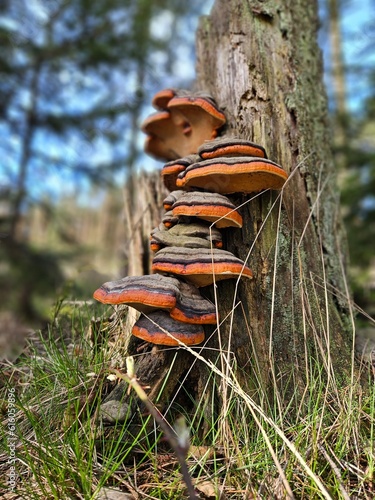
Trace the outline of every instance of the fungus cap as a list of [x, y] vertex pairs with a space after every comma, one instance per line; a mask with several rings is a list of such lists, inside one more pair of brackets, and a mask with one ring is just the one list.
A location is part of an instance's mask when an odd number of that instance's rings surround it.
[[213, 140], [204, 142], [199, 148], [198, 151], [199, 156], [204, 160], [223, 157], [229, 157], [246, 156], [268, 158], [265, 149], [261, 146], [246, 140], [233, 137], [219, 137]]
[[166, 229], [164, 223], [160, 225], [151, 232], [150, 242], [150, 246], [153, 251], [157, 251], [161, 248], [175, 246], [175, 247], [196, 248], [211, 248], [211, 246], [218, 248], [222, 248], [222, 236], [219, 230], [215, 228], [210, 228], [207, 223], [197, 221], [192, 223], [178, 223], [169, 229]]
[[175, 197], [176, 201], [172, 204], [172, 214], [175, 216], [196, 217], [215, 224], [217, 228], [234, 227], [242, 227], [242, 218], [235, 206], [227, 197], [218, 193], [195, 191], [183, 193]]
[[167, 107], [168, 103], [171, 99], [177, 95], [177, 90], [170, 88], [166, 88], [168, 89], [163, 89], [159, 91], [154, 95], [152, 100], [152, 104], [156, 109], [161, 110], [165, 110]]
[[196, 345], [202, 343], [205, 337], [202, 325], [183, 323], [172, 318], [169, 314], [163, 311], [155, 311], [146, 316], [142, 315], [135, 324], [132, 329], [132, 334], [137, 337], [157, 345], [178, 346], [180, 341], [186, 345]]
[[189, 166], [178, 177], [176, 182], [177, 188], [199, 188], [222, 194], [239, 193], [248, 193], [261, 191], [265, 189], [281, 189], [289, 175], [278, 165], [270, 160], [254, 157], [236, 157], [234, 158], [222, 157], [196, 163]]
[[158, 251], [153, 259], [152, 270], [156, 272], [170, 274], [180, 276], [200, 287], [211, 285], [215, 281], [240, 277], [252, 278], [252, 271], [246, 266], [242, 260], [236, 257], [230, 252], [224, 250], [218, 249], [171, 247], [166, 247]]
[[170, 161], [164, 165], [161, 171], [161, 175], [163, 179], [164, 185], [171, 191], [176, 190], [176, 180], [179, 174], [185, 170], [188, 166], [198, 161], [199, 161], [200, 157], [196, 154], [190, 154], [190, 155]]
[[173, 214], [171, 210], [169, 210], [163, 215], [162, 219], [162, 223], [164, 224], [166, 228], [170, 228], [179, 222], [179, 217], [174, 215]]
[[169, 313], [172, 318], [182, 322], [185, 322], [195, 324], [216, 324], [217, 320], [216, 309], [214, 304], [208, 300], [202, 297], [196, 286], [191, 283], [181, 282], [180, 285], [180, 292], [177, 298], [176, 305]]
[[183, 190], [176, 190], [172, 191], [167, 195], [163, 201], [163, 206], [166, 211], [167, 211], [171, 210], [174, 203], [185, 193], [187, 193]]
[[142, 312], [148, 312], [155, 309], [165, 309], [169, 310], [175, 306], [176, 302], [176, 298], [179, 293], [179, 280], [172, 277], [159, 274], [153, 274], [144, 276], [128, 276], [119, 280], [111, 281], [105, 283], [93, 293], [93, 297], [101, 303], [114, 305], [121, 304], [125, 304]]

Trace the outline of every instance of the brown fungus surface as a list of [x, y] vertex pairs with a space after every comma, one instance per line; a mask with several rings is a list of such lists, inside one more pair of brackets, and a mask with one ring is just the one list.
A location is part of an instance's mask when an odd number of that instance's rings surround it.
[[176, 182], [178, 175], [186, 169], [190, 165], [200, 160], [200, 157], [196, 154], [190, 154], [190, 155], [170, 161], [164, 165], [161, 171], [161, 175], [164, 183], [168, 190], [172, 191], [176, 190]]
[[223, 157], [229, 157], [246, 156], [268, 158], [265, 149], [261, 146], [249, 141], [237, 138], [225, 137], [219, 137], [211, 141], [206, 141], [199, 147], [198, 152], [199, 156], [204, 160]]
[[236, 257], [230, 252], [219, 249], [190, 248], [174, 247], [166, 247], [157, 252], [153, 260], [152, 269], [155, 272], [165, 273], [180, 276], [200, 287], [211, 285], [215, 281], [240, 277], [248, 278], [252, 278], [252, 271], [246, 266], [242, 260]]
[[142, 312], [148, 312], [155, 309], [172, 309], [176, 303], [176, 298], [179, 293], [179, 280], [168, 276], [157, 274], [142, 276], [128, 276], [119, 280], [111, 281], [105, 283], [93, 293], [93, 297], [101, 303], [114, 305], [125, 304]]
[[172, 207], [175, 202], [185, 193], [187, 193], [183, 190], [175, 190], [173, 191], [172, 191], [167, 195], [163, 201], [163, 206], [166, 211], [170, 211]]
[[182, 115], [178, 121], [175, 118], [169, 111], [161, 111], [151, 115], [144, 120], [141, 129], [147, 136], [144, 146], [145, 152], [155, 158], [163, 161], [174, 160], [191, 153], [186, 144], [186, 121]]
[[203, 297], [201, 295], [196, 286], [190, 283], [180, 282], [180, 292], [177, 298], [176, 305], [169, 313], [171, 317], [179, 321], [195, 324], [217, 324], [217, 317], [215, 305], [211, 302]]
[[156, 251], [163, 247], [172, 246], [190, 248], [211, 248], [212, 245], [216, 248], [222, 248], [222, 236], [220, 231], [214, 227], [210, 229], [209, 225], [203, 222], [183, 223], [179, 223], [168, 229], [162, 224], [151, 232], [151, 250]]
[[172, 215], [180, 217], [196, 217], [215, 224], [216, 228], [235, 227], [241, 228], [243, 222], [242, 217], [237, 210], [234, 204], [225, 196], [218, 193], [210, 192], [193, 191], [184, 193], [178, 196], [172, 206]]
[[206, 160], [191, 165], [183, 172], [178, 176], [176, 183], [178, 188], [198, 188], [222, 194], [258, 192], [267, 189], [281, 189], [285, 182], [288, 176], [284, 169], [272, 161], [255, 157], [236, 157], [234, 158], [222, 157], [217, 159]]
[[135, 324], [132, 329], [132, 334], [137, 337], [151, 343], [159, 345], [178, 346], [180, 341], [186, 345], [196, 345], [202, 343], [205, 337], [204, 331], [202, 325], [185, 323], [175, 320], [167, 313], [163, 311], [155, 311], [146, 316], [142, 315]]

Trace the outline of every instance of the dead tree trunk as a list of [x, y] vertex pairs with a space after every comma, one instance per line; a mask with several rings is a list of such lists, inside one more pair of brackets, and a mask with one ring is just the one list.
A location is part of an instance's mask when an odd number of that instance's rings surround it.
[[[245, 204], [241, 210], [244, 220], [243, 229], [225, 230], [226, 248], [247, 262], [254, 274], [253, 281], [225, 281], [218, 283], [216, 292], [222, 324], [201, 350], [201, 355], [219, 364], [222, 370], [233, 369], [244, 390], [253, 395], [261, 386], [264, 396], [277, 398], [280, 411], [288, 404], [296, 408], [300, 405], [312, 359], [323, 367], [326, 383], [339, 380], [345, 384], [351, 373], [350, 353], [351, 337], [349, 302], [344, 274], [346, 249], [342, 236], [334, 167], [331, 156], [325, 92], [323, 87], [321, 55], [316, 42], [317, 22], [316, 2], [309, 0], [285, 1], [217, 0], [211, 15], [202, 19], [197, 37], [198, 68], [197, 89], [207, 89], [227, 115], [229, 132], [264, 146], [270, 159], [282, 165], [291, 175], [282, 193], [267, 192], [254, 197], [238, 195], [231, 197], [237, 205]], [[151, 386], [151, 396], [155, 397], [164, 381], [164, 391], [157, 402], [164, 407], [174, 397], [180, 405], [196, 400], [201, 405], [212, 405], [208, 388], [211, 373], [206, 365], [184, 350], [154, 348], [138, 358], [137, 374], [143, 384]], [[130, 353], [138, 352], [139, 341], [132, 339]], [[219, 387], [215, 398], [220, 404], [225, 396]], [[165, 383], [164, 378], [172, 362], [174, 366]], [[182, 380], [184, 384], [185, 401], [180, 398]]]
[[[328, 380], [333, 377], [343, 380], [349, 375], [352, 337], [344, 272], [346, 247], [342, 234], [334, 164], [332, 158], [327, 117], [327, 104], [322, 78], [322, 59], [317, 43], [317, 4], [312, 0], [284, 1], [276, 0], [265, 2], [237, 0], [217, 0], [211, 15], [202, 20], [197, 36], [198, 74], [197, 85], [212, 93], [227, 115], [230, 132], [263, 145], [271, 159], [282, 165], [290, 174], [290, 179], [282, 193], [265, 193], [243, 206], [244, 226], [242, 231], [233, 232], [226, 248], [247, 261], [255, 275], [251, 283], [239, 283], [238, 292], [233, 299], [234, 286], [225, 282], [218, 285], [218, 300], [224, 315], [239, 301], [233, 319], [224, 323], [221, 328], [224, 346], [234, 354], [237, 366], [247, 368], [240, 370], [243, 385], [251, 389], [249, 373], [254, 369], [265, 390], [276, 386], [281, 394], [294, 393], [295, 385], [303, 390], [309, 357], [320, 359]], [[238, 205], [249, 199], [238, 195], [235, 200]]]

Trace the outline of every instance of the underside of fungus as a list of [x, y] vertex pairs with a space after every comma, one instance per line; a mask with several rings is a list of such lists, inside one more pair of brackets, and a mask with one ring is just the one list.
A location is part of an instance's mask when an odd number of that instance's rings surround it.
[[167, 313], [163, 311], [155, 311], [146, 316], [142, 315], [135, 324], [132, 329], [132, 335], [149, 342], [160, 345], [175, 346], [179, 345], [179, 341], [187, 345], [196, 345], [202, 343], [205, 337], [204, 331], [201, 325], [195, 324], [183, 323], [174, 319]]
[[186, 123], [182, 122], [176, 124], [172, 117], [170, 112], [166, 111], [160, 111], [149, 116], [142, 124], [142, 131], [147, 134], [147, 136], [144, 147], [144, 151], [157, 159], [164, 160], [174, 160], [180, 157], [185, 143]]
[[172, 160], [197, 153], [199, 146], [205, 141], [215, 138], [226, 120], [224, 115], [218, 108], [212, 97], [205, 94], [197, 95], [190, 95], [186, 92], [166, 89], [156, 94], [153, 100], [153, 104], [159, 111], [148, 117], [142, 124], [142, 131], [147, 134], [145, 145], [145, 152], [159, 159]]
[[252, 278], [252, 272], [240, 259], [236, 257], [230, 252], [219, 249], [187, 249], [179, 247], [167, 247], [157, 252], [153, 260], [152, 269], [155, 272], [171, 274], [180, 276], [199, 287], [207, 286], [212, 284], [216, 281], [240, 277]]

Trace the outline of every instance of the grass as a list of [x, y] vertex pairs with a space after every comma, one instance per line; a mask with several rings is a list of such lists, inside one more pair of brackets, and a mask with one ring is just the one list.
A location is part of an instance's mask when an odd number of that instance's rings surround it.
[[[116, 488], [128, 493], [134, 498], [171, 499], [187, 498], [186, 487], [180, 471], [178, 446], [184, 448], [186, 427], [191, 430], [190, 447], [186, 457], [186, 464], [200, 498], [263, 499], [273, 498], [330, 499], [375, 498], [375, 399], [374, 368], [367, 363], [357, 364], [354, 343], [351, 356], [346, 360], [352, 377], [344, 383], [335, 374], [331, 357], [331, 336], [327, 296], [338, 291], [327, 289], [325, 274], [320, 278], [302, 275], [300, 287], [304, 332], [321, 332], [305, 343], [304, 382], [303, 392], [293, 381], [300, 379], [297, 368], [289, 374], [289, 381], [283, 394], [275, 373], [269, 374], [274, 383], [274, 398], [266, 396], [261, 383], [260, 362], [252, 345], [252, 392], [246, 392], [241, 383], [249, 374], [235, 363], [233, 354], [221, 348], [214, 363], [212, 354], [206, 357], [205, 347], [191, 348], [180, 345], [194, 357], [190, 370], [194, 370], [196, 361], [206, 365], [210, 374], [200, 401], [194, 401], [182, 381], [179, 391], [185, 398], [175, 397], [163, 414], [173, 435], [167, 441], [150, 414], [158, 409], [140, 405], [136, 381], [126, 366], [126, 356], [116, 323], [104, 315], [105, 310], [89, 304], [59, 303], [49, 330], [40, 333], [15, 363], [3, 362], [0, 385], [1, 432], [0, 473], [0, 492], [3, 498], [50, 499], [95, 499], [106, 488]], [[125, 418], [110, 423], [101, 417], [106, 396], [125, 378], [130, 385]], [[172, 430], [174, 415], [183, 415], [186, 424], [179, 430]], [[17, 480], [13, 492], [8, 485], [13, 465]], [[272, 308], [277, 299], [275, 274], [272, 281]], [[14, 392], [14, 426], [8, 396]], [[223, 404], [217, 409], [215, 394], [220, 394]], [[353, 307], [350, 303], [350, 319], [355, 330]], [[319, 287], [323, 289], [325, 302], [320, 303]], [[165, 379], [172, 376], [175, 357]], [[295, 253], [302, 261], [300, 246], [296, 245]], [[279, 247], [276, 241], [275, 265]], [[273, 356], [271, 340], [268, 355]], [[347, 289], [341, 300], [349, 296]], [[189, 411], [181, 402], [188, 402]]]
[[[61, 309], [62, 321], [39, 336], [25, 354], [14, 363], [4, 362], [2, 368], [1, 408], [2, 414], [0, 469], [0, 489], [4, 498], [49, 499], [92, 499], [104, 487], [116, 487], [133, 494], [135, 498], [173, 499], [186, 497], [186, 490], [180, 474], [176, 457], [146, 413], [143, 422], [134, 429], [130, 411], [125, 423], [106, 424], [99, 418], [101, 403], [116, 383], [110, 375], [114, 368], [125, 369], [117, 361], [116, 345], [109, 335], [97, 350], [87, 339], [87, 330], [93, 310], [80, 306], [71, 310], [66, 317]], [[364, 364], [362, 369], [369, 383], [349, 388], [326, 387], [322, 373], [325, 369], [313, 359], [309, 359], [308, 393], [297, 417], [292, 418], [287, 409], [282, 415], [278, 404], [264, 402], [261, 407], [256, 403], [257, 397], [251, 397], [243, 391], [230, 369], [225, 373], [215, 364], [205, 360], [216, 375], [210, 382], [224, 381], [229, 394], [226, 406], [219, 415], [203, 413], [202, 406], [198, 404], [194, 413], [184, 415], [188, 426], [193, 430], [205, 426], [209, 429], [205, 440], [193, 434], [187, 464], [201, 498], [219, 498], [222, 493], [228, 498], [285, 498], [288, 490], [296, 498], [374, 498], [374, 463], [375, 389], [372, 370]], [[17, 484], [13, 495], [8, 486], [10, 452], [7, 439], [7, 395], [13, 387], [16, 392], [16, 464]], [[174, 412], [184, 413], [184, 408], [175, 407]], [[72, 314], [71, 325], [67, 319]]]

